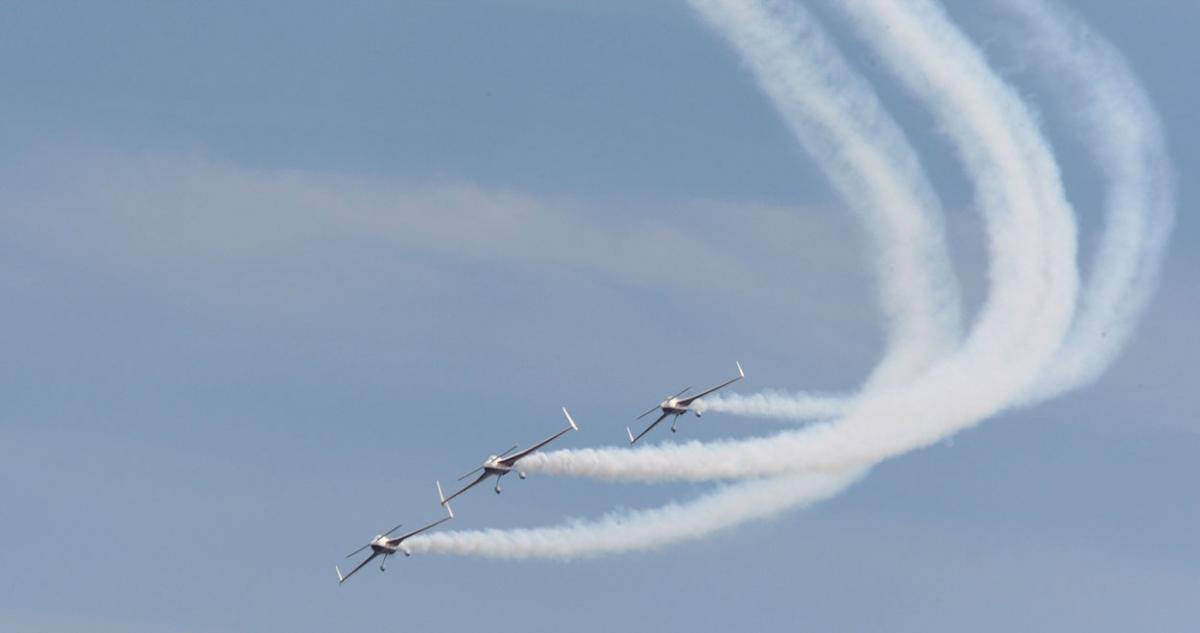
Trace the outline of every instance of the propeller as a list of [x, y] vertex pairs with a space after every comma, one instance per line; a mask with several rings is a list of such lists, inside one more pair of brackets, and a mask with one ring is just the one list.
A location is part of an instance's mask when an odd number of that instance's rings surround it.
[[390, 535], [401, 527], [402, 527], [402, 524], [397, 524], [397, 525], [388, 531], [383, 534], [383, 536], [390, 536]]
[[691, 385], [683, 389], [670, 397], [670, 398], [674, 398], [679, 396], [683, 394], [691, 389]]
[[502, 453], [498, 455], [498, 458], [502, 458], [506, 456], [513, 451], [518, 448], [518, 445], [514, 444], [514, 445]]

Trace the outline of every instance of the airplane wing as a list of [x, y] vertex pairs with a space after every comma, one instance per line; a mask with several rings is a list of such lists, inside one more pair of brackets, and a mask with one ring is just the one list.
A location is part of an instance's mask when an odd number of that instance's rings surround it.
[[485, 471], [479, 475], [476, 479], [442, 501], [442, 505], [446, 505], [451, 500], [465, 492], [483, 481], [493, 475]]
[[704, 396], [714, 392], [727, 386], [744, 378], [744, 373], [739, 363], [736, 364], [739, 372], [739, 376], [714, 387], [685, 399], [678, 400], [677, 403], [682, 406], [686, 407], [696, 400]]
[[378, 552], [374, 552], [364, 560], [347, 574], [343, 576], [339, 567], [335, 566], [339, 579], [339, 584], [343, 583], [358, 571], [368, 564], [380, 554]]
[[509, 467], [513, 466], [517, 461], [550, 443], [567, 433], [574, 430], [578, 430], [578, 427], [565, 408], [562, 409], [570, 425], [565, 429], [534, 445], [530, 447], [501, 460], [500, 463]]
[[389, 546], [393, 547], [407, 539], [439, 525], [453, 518], [453, 516], [448, 516], [423, 527], [410, 532], [395, 538], [391, 538], [386, 541]]
[[627, 432], [630, 436], [630, 445], [634, 444], [645, 435], [670, 414], [668, 412], [664, 412], [642, 432], [635, 437], [632, 434], [627, 427]]

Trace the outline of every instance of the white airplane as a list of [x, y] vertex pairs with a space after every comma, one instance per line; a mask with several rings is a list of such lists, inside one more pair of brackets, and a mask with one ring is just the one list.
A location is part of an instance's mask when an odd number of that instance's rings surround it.
[[[511, 447], [503, 453], [491, 456], [479, 467], [458, 478], [460, 482], [480, 470], [484, 471], [476, 479], [444, 500], [444, 504], [492, 476], [496, 476], [496, 484], [494, 489], [497, 494], [501, 493], [500, 478], [512, 471], [518, 461], [567, 433], [579, 429], [565, 407], [561, 410], [569, 423], [569, 427], [530, 447], [509, 456], [510, 451], [516, 450], [517, 444]], [[521, 479], [526, 479], [526, 474], [518, 470], [518, 474]]]
[[[671, 431], [676, 432], [677, 417], [691, 410], [690, 405], [697, 400], [744, 378], [745, 376], [740, 364], [736, 362], [739, 376], [695, 395], [684, 397], [680, 397], [685, 393], [690, 390], [690, 386], [669, 397], [656, 406], [635, 418], [640, 419], [658, 410], [662, 411], [661, 415], [643, 431], [635, 437], [627, 426], [627, 432], [632, 446], [634, 444], [668, 416], [674, 415]], [[700, 411], [692, 410], [697, 417], [702, 415]]]
[[401, 524], [396, 526], [387, 532], [378, 535], [367, 544], [346, 556], [347, 559], [370, 547], [372, 553], [347, 574], [343, 575], [339, 566], [335, 566], [340, 584], [345, 582], [349, 578], [377, 557], [384, 556], [380, 566], [380, 571], [385, 571], [385, 565], [388, 557], [399, 551], [410, 557], [411, 552], [402, 547], [402, 543], [407, 539], [439, 525], [453, 518], [454, 515], [444, 496], [439, 481], [437, 487], [440, 501], [447, 511], [448, 516], [423, 527], [395, 538], [388, 538], [391, 534], [401, 527]]

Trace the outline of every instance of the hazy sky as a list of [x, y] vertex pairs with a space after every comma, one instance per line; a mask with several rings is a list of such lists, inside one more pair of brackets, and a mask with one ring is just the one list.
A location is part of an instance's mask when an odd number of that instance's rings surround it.
[[[334, 10], [317, 3], [4, 2], [0, 10], [0, 291], [3, 297], [0, 379], [1, 629], [16, 631], [195, 631], [464, 630], [506, 625], [529, 631], [800, 629], [831, 631], [1191, 630], [1200, 619], [1200, 532], [1196, 318], [1200, 228], [1190, 213], [1200, 149], [1193, 28], [1200, 12], [1187, 2], [1084, 3], [1076, 9], [1126, 54], [1164, 118], [1178, 175], [1179, 215], [1158, 293], [1129, 347], [1098, 383], [1037, 407], [1005, 414], [937, 446], [885, 463], [841, 498], [661, 551], [560, 564], [414, 555], [338, 586], [332, 565], [381, 530], [437, 518], [434, 479], [450, 480], [515, 441], [525, 444], [560, 428], [559, 406], [569, 406], [583, 429], [561, 441], [571, 447], [619, 444], [631, 418], [679, 387], [724, 380], [738, 359], [749, 375], [739, 389], [852, 390], [872, 367], [883, 346], [864, 235], [730, 49], [680, 2], [353, 2]], [[851, 61], [870, 78], [918, 149], [947, 210], [953, 253], [972, 310], [984, 294], [983, 240], [968, 181], [932, 120], [884, 71], [834, 12], [813, 6]], [[696, 497], [708, 486], [639, 486], [533, 476], [506, 482], [502, 497], [480, 489], [458, 501], [455, 528], [534, 526]], [[990, 4], [953, 2], [948, 10], [1040, 113], [1080, 219], [1085, 263], [1101, 217], [1102, 181], [1045, 89], [1011, 48]], [[776, 429], [779, 423], [714, 414], [680, 423], [686, 438], [744, 436]]]

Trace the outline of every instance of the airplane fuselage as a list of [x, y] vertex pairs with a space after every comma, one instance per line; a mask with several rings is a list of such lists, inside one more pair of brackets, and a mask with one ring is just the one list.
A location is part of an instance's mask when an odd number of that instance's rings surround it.
[[664, 413], [670, 415], [681, 415], [689, 411], [689, 406], [679, 404], [677, 399], [672, 398], [672, 399], [663, 402], [660, 406]]
[[496, 476], [496, 481], [495, 492], [500, 494], [500, 479], [507, 474], [515, 471], [522, 480], [526, 479], [526, 474], [522, 471], [517, 469], [515, 463], [511, 465], [507, 465], [497, 458], [487, 460], [483, 466], [484, 476]]
[[399, 549], [398, 545], [396, 546], [389, 546], [386, 541], [386, 537], [379, 537], [369, 545], [374, 553], [379, 554], [388, 555], [396, 553]]
[[512, 471], [514, 467], [505, 465], [497, 459], [487, 460], [483, 466], [485, 472], [492, 475], [502, 475]]

